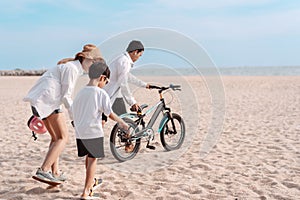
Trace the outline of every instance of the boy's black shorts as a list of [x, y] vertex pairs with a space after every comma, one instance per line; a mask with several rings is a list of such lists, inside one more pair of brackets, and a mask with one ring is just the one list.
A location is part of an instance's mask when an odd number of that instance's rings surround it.
[[83, 157], [87, 155], [88, 157], [93, 158], [103, 158], [104, 156], [104, 150], [103, 137], [98, 137], [100, 138], [86, 139], [76, 139], [77, 144], [78, 156], [79, 157]]

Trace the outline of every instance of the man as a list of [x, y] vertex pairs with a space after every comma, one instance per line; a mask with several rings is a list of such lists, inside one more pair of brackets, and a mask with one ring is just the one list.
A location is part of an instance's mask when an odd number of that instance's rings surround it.
[[138, 111], [139, 106], [134, 98], [131, 93], [128, 83], [129, 82], [138, 86], [143, 87], [149, 89], [149, 85], [136, 77], [130, 73], [131, 68], [132, 68], [134, 63], [141, 57], [144, 51], [144, 46], [140, 41], [134, 40], [129, 43], [126, 52], [117, 57], [109, 66], [111, 72], [111, 76], [110, 81], [104, 88], [110, 96], [111, 102], [113, 105], [113, 111], [118, 115], [126, 113], [126, 108], [123, 98], [130, 106], [132, 111]]

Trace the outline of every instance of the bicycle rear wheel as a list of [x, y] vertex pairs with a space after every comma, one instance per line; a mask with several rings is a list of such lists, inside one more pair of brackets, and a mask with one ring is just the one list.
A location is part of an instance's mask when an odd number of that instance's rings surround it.
[[174, 150], [180, 148], [184, 141], [185, 135], [185, 125], [183, 120], [180, 115], [173, 113], [172, 115], [174, 123], [174, 127], [171, 120], [171, 118], [168, 118], [166, 123], [164, 125], [160, 133], [160, 136], [161, 142], [164, 148], [168, 151]]
[[[124, 132], [119, 128], [118, 124], [116, 124], [113, 128], [111, 132], [110, 139], [110, 148], [113, 155], [118, 161], [123, 162], [131, 159], [134, 158], [139, 150], [140, 144], [140, 139], [128, 139], [128, 138]], [[126, 118], [122, 119], [129, 125], [129, 132], [133, 134], [139, 131], [136, 124], [130, 119]], [[130, 153], [125, 151], [125, 145], [129, 143], [133, 145], [133, 149]]]

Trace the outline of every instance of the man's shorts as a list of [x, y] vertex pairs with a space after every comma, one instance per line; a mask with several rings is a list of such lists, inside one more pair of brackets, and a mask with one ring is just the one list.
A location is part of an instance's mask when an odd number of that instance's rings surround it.
[[127, 113], [126, 106], [123, 98], [116, 98], [112, 106], [112, 108], [113, 112], [119, 116], [122, 114]]
[[83, 157], [87, 155], [88, 157], [93, 158], [103, 158], [104, 156], [104, 150], [103, 137], [98, 137], [100, 138], [86, 139], [76, 139], [77, 144], [78, 156], [79, 157]]

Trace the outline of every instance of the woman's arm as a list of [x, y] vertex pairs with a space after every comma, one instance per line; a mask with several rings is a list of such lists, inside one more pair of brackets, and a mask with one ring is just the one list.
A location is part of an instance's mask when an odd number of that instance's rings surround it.
[[70, 108], [73, 102], [72, 97], [71, 99], [72, 95], [78, 76], [78, 72], [77, 69], [70, 65], [66, 64], [64, 68], [62, 69], [61, 74], [61, 88], [62, 102], [66, 108], [67, 109], [68, 109], [71, 120], [72, 119], [72, 115], [70, 111]]

